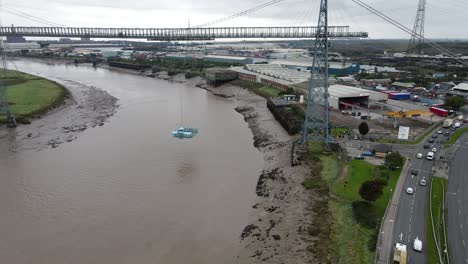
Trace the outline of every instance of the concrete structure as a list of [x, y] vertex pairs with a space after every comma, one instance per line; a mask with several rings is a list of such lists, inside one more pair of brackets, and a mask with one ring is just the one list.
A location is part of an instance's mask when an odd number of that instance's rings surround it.
[[[282, 66], [274, 66], [276, 67], [280, 67], [279, 71], [269, 71], [272, 69], [267, 67], [264, 68], [265, 72], [260, 71], [259, 69], [251, 65], [247, 65], [243, 67], [231, 67], [230, 69], [238, 73], [239, 79], [253, 82], [262, 83], [280, 90], [285, 91], [290, 87], [299, 82], [298, 79], [292, 78], [287, 78], [291, 74], [284, 74]], [[283, 69], [288, 71], [297, 72], [293, 70]], [[300, 79], [301, 82], [305, 79]], [[257, 71], [253, 71], [254, 68]]]
[[238, 73], [229, 69], [219, 68], [210, 68], [212, 69], [207, 69], [206, 74], [206, 80], [207, 84], [213, 85], [215, 86], [220, 85], [238, 78]]
[[253, 63], [253, 60], [250, 58], [245, 57], [225, 56], [208, 55], [203, 58], [206, 61], [223, 63], [234, 64], [240, 64], [242, 65], [249, 64]]

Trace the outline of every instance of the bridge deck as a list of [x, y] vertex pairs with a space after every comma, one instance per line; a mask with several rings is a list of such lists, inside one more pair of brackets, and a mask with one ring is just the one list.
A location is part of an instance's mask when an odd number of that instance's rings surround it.
[[[317, 33], [317, 27], [227, 27], [205, 28], [94, 28], [60, 27], [0, 27], [0, 36], [18, 36], [41, 37], [63, 37], [96, 38], [138, 38], [152, 40], [210, 40], [222, 38], [238, 38], [242, 39], [251, 38], [315, 38]], [[330, 26], [328, 36], [331, 38], [365, 38], [369, 35], [365, 32], [349, 32], [349, 26]]]

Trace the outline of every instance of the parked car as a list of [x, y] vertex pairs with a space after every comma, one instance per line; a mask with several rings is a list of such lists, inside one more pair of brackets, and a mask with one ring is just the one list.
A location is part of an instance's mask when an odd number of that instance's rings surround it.
[[422, 153], [417, 153], [417, 157], [418, 159], [422, 159], [423, 155]]
[[437, 132], [438, 134], [442, 134], [444, 132], [442, 130], [438, 130]]
[[426, 149], [429, 149], [431, 147], [429, 146], [431, 145], [428, 144], [424, 145], [425, 150]]
[[460, 122], [456, 122], [454, 126], [456, 128], [457, 128], [461, 127], [461, 123]]
[[438, 136], [439, 135], [436, 134], [432, 135], [432, 138], [437, 138]]
[[428, 142], [430, 143], [434, 143], [435, 142], [434, 139], [429, 139]]
[[359, 156], [355, 156], [354, 159], [359, 160], [364, 160], [364, 157], [361, 155], [357, 155]]
[[361, 155], [364, 156], [373, 156], [373, 153], [370, 151], [364, 151], [364, 153], [363, 151]]
[[418, 170], [413, 169], [411, 173], [411, 175], [417, 176], [418, 174]]
[[435, 156], [434, 152], [430, 151], [432, 152], [428, 152], [427, 157], [426, 156], [427, 160], [433, 160], [434, 158], [434, 154]]
[[408, 187], [406, 191], [407, 194], [413, 194], [414, 192], [413, 188], [409, 187]]
[[448, 132], [444, 132], [445, 137], [446, 136], [450, 136], [450, 133]]
[[437, 148], [432, 148], [432, 152], [435, 152], [433, 153], [437, 152]]

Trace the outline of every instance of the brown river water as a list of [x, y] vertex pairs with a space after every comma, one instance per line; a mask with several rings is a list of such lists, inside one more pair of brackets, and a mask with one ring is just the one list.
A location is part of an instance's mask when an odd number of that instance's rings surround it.
[[[252, 134], [242, 116], [234, 111], [234, 103], [188, 84], [176, 83], [103, 69], [81, 66], [24, 61], [16, 61], [17, 70], [52, 78], [71, 81], [105, 90], [120, 101], [117, 113], [105, 124], [82, 132], [73, 142], [65, 143], [54, 149], [10, 151], [6, 149], [0, 150], [0, 263], [11, 264], [121, 264], [236, 263], [241, 231], [248, 221], [255, 198], [255, 186], [263, 165], [262, 155], [253, 145]], [[180, 122], [180, 98], [183, 102], [184, 121], [200, 130], [199, 136], [191, 140], [176, 140], [169, 134]]]

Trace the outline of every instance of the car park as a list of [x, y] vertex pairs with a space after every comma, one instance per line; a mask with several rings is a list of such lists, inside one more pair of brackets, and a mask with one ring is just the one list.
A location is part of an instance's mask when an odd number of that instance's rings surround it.
[[406, 191], [407, 194], [413, 194], [414, 192], [413, 188], [409, 187], [408, 187]]
[[428, 152], [427, 157], [426, 156], [427, 160], [433, 160], [434, 158], [434, 152]]
[[422, 159], [423, 155], [422, 153], [418, 153], [417, 156], [418, 159]]

